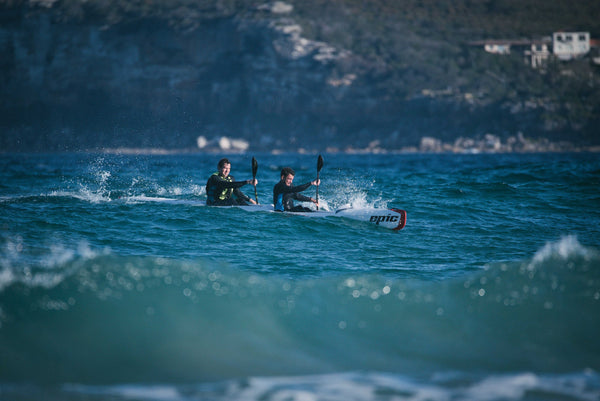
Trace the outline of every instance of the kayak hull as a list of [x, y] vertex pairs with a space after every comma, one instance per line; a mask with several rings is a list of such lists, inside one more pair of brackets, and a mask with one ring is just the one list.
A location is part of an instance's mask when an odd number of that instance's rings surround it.
[[[312, 212], [275, 212], [279, 213], [298, 215], [315, 218], [324, 217], [337, 217], [346, 218], [354, 220], [366, 222], [396, 231], [403, 229], [405, 227], [407, 219], [407, 211], [395, 208], [386, 209], [376, 208], [342, 208], [334, 211], [325, 211], [321, 210]], [[252, 212], [257, 211], [274, 212], [272, 205], [250, 205], [246, 206], [226, 206], [229, 207], [237, 207]]]

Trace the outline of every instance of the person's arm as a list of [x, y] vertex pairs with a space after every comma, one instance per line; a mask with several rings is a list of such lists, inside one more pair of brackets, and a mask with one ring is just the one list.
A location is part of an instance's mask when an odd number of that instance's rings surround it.
[[230, 188], [234, 189], [239, 188], [252, 182], [252, 180], [238, 181], [228, 181], [218, 176], [216, 176], [215, 183], [218, 189], [225, 189]]
[[[299, 191], [293, 194], [292, 197], [297, 200], [303, 202], [312, 202], [318, 205], [318, 202], [314, 199], [301, 194], [299, 192], [303, 191], [312, 185], [316, 185], [319, 181], [316, 180], [305, 184], [298, 186], [302, 188], [301, 191]], [[299, 187], [294, 187], [297, 188]]]
[[309, 182], [301, 185], [288, 187], [283, 185], [282, 185], [280, 189], [280, 192], [285, 193], [296, 193], [301, 192], [309, 188], [312, 184], [313, 183]]
[[234, 191], [234, 196], [247, 202], [251, 202], [251, 199], [238, 188], [235, 188]]
[[316, 203], [316, 201], [312, 198], [305, 196], [299, 193], [294, 193], [292, 196], [294, 199], [303, 202], [311, 202]]

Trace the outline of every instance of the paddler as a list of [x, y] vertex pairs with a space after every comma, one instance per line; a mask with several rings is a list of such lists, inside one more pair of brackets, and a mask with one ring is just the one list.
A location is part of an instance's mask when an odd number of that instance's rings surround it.
[[303, 191], [307, 189], [312, 185], [320, 185], [320, 180], [319, 179], [297, 186], [292, 185], [294, 179], [295, 173], [293, 169], [289, 167], [284, 167], [281, 171], [281, 180], [274, 186], [273, 193], [273, 202], [275, 211], [308, 212], [312, 212], [312, 209], [300, 205], [295, 206], [293, 201], [294, 199], [302, 202], [310, 202], [315, 203], [318, 207], [319, 203], [316, 199], [299, 194]]
[[224, 206], [256, 204], [256, 201], [244, 194], [240, 189], [243, 186], [249, 184], [256, 186], [258, 182], [255, 178], [243, 181], [235, 181], [234, 177], [229, 175], [231, 168], [231, 163], [227, 158], [223, 158], [218, 163], [218, 171], [212, 174], [208, 180], [206, 186], [206, 191], [207, 197], [206, 204], [213, 206]]

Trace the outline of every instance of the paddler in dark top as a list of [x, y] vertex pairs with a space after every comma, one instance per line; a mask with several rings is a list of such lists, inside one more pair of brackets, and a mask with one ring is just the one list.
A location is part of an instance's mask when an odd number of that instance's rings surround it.
[[301, 185], [295, 186], [292, 185], [295, 174], [294, 170], [289, 167], [284, 167], [281, 171], [281, 180], [274, 186], [273, 193], [273, 202], [275, 211], [308, 212], [312, 212], [311, 209], [300, 205], [294, 206], [293, 199], [303, 202], [314, 202], [318, 207], [318, 203], [315, 199], [299, 194], [303, 191], [307, 189], [312, 185], [319, 185], [321, 180], [316, 180]]
[[213, 173], [208, 180], [206, 186], [206, 192], [207, 196], [206, 205], [215, 206], [248, 205], [248, 202], [256, 205], [256, 201], [245, 195], [239, 188], [247, 184], [255, 185], [259, 182], [255, 179], [242, 181], [235, 181], [234, 177], [229, 175], [231, 167], [231, 163], [228, 159], [224, 158], [218, 162], [218, 172]]

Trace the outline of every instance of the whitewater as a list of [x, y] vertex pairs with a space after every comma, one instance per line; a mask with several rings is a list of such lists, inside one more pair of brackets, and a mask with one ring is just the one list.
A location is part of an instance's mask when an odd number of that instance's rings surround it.
[[[296, 169], [295, 185], [316, 179], [317, 154], [199, 154], [137, 155], [82, 152], [43, 154], [2, 154], [0, 165], [0, 400], [329, 400], [333, 401], [364, 400], [599, 400], [600, 391], [600, 158], [594, 153], [552, 154], [441, 155], [425, 154], [354, 155], [325, 153], [319, 192], [321, 207], [331, 211], [343, 207], [398, 208], [408, 211], [407, 224], [400, 232], [345, 218], [322, 218], [205, 206], [205, 183], [222, 156], [230, 158], [235, 179], [251, 179], [251, 157], [259, 161], [257, 195], [260, 204], [269, 204], [282, 166]], [[245, 185], [241, 190], [254, 199], [254, 187]], [[314, 186], [304, 194], [315, 197]]]

